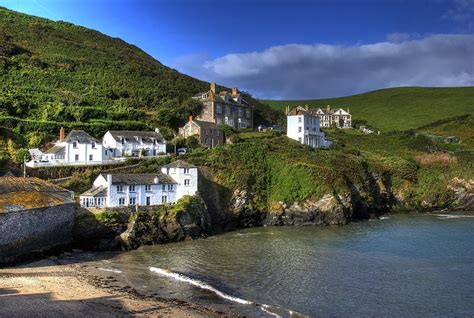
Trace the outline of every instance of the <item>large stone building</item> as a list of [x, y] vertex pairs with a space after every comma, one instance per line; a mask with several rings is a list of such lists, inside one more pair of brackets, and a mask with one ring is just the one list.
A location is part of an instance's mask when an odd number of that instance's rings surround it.
[[30, 257], [33, 253], [37, 253], [71, 243], [73, 226], [75, 221], [76, 211], [73, 192], [67, 190], [38, 178], [0, 177], [0, 264], [19, 260]]
[[189, 116], [189, 120], [183, 127], [179, 128], [179, 135], [185, 138], [196, 136], [201, 145], [203, 145], [209, 148], [213, 148], [224, 144], [224, 134], [215, 123], [196, 120], [193, 120], [193, 116]]
[[233, 88], [231, 92], [226, 91], [216, 92], [216, 83], [211, 83], [209, 91], [197, 94], [192, 98], [203, 103], [203, 108], [201, 114], [196, 119], [200, 121], [211, 122], [217, 124], [224, 124], [236, 128], [253, 128], [253, 107], [246, 101], [242, 97], [237, 88]]
[[[315, 108], [311, 109], [307, 106], [297, 106], [297, 109], [306, 111], [319, 118], [320, 120], [320, 126], [326, 128], [334, 127], [339, 128], [352, 128], [352, 121], [351, 115], [348, 108], [346, 112], [345, 110], [341, 108], [333, 109], [332, 110], [329, 105], [325, 108]], [[287, 114], [289, 111], [289, 105], [287, 108]]]

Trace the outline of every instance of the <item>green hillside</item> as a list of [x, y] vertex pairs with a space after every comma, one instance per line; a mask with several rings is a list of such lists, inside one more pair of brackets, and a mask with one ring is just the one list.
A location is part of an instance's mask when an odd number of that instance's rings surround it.
[[265, 100], [264, 102], [277, 109], [283, 110], [288, 105], [308, 105], [312, 107], [322, 107], [331, 106], [345, 109], [349, 108], [354, 120], [366, 120], [372, 126], [383, 131], [414, 129], [442, 119], [468, 114], [474, 114], [474, 87], [442, 88], [402, 87], [379, 90], [351, 96], [327, 99], [309, 100]]
[[[59, 127], [86, 129], [98, 138], [108, 129], [144, 129], [159, 126], [174, 129], [183, 124], [188, 115], [198, 113], [201, 105], [189, 98], [197, 93], [208, 89], [208, 83], [188, 76], [165, 66], [138, 48], [119, 39], [107, 36], [99, 32], [65, 22], [56, 22], [15, 12], [0, 7], [0, 126], [17, 135], [14, 146], [37, 146], [56, 137]], [[255, 117], [257, 123], [275, 120], [281, 113], [263, 105], [246, 94], [246, 98], [257, 106]], [[9, 142], [0, 139], [0, 147], [4, 144]]]

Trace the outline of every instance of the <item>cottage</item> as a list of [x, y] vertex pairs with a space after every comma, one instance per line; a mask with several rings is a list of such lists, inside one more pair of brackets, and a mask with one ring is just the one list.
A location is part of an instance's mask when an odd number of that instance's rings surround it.
[[209, 148], [213, 148], [224, 144], [224, 134], [215, 123], [196, 120], [193, 120], [193, 116], [189, 116], [189, 120], [183, 127], [179, 129], [179, 135], [185, 138], [192, 136], [196, 136], [201, 145], [205, 146]]
[[[29, 152], [34, 154], [33, 160], [27, 163], [27, 166], [33, 167], [37, 165], [56, 165], [79, 164], [99, 164], [103, 162], [105, 154], [101, 142], [82, 130], [73, 130], [65, 137], [64, 127], [60, 129], [59, 140], [54, 145], [42, 154], [34, 148]], [[42, 156], [38, 161], [38, 155]]]
[[[329, 105], [325, 109], [321, 108], [317, 108], [311, 109], [307, 106], [303, 107], [304, 106], [297, 106], [297, 109], [306, 111], [319, 118], [320, 120], [320, 126], [326, 128], [334, 127], [343, 129], [352, 127], [352, 120], [351, 115], [348, 108], [346, 111], [341, 108], [335, 109], [331, 109]], [[289, 105], [287, 108], [287, 112], [289, 112]]]
[[217, 124], [224, 124], [236, 128], [253, 128], [253, 107], [244, 99], [242, 97], [237, 88], [233, 88], [231, 92], [226, 91], [216, 92], [216, 83], [211, 83], [209, 91], [196, 94], [193, 98], [203, 103], [202, 113], [196, 119], [200, 121], [211, 122]]
[[315, 148], [326, 148], [330, 146], [331, 142], [325, 138], [325, 134], [320, 129], [320, 118], [314, 115], [307, 111], [297, 107], [291, 111], [288, 111], [287, 116], [287, 136], [292, 139], [298, 141], [299, 143], [308, 145]]
[[118, 158], [128, 156], [132, 157], [153, 156], [166, 153], [166, 141], [157, 128], [155, 131], [108, 131], [103, 137], [102, 144], [105, 149], [106, 156], [110, 158]]
[[80, 195], [80, 202], [81, 206], [86, 208], [93, 207], [99, 208], [129, 206], [141, 206], [158, 205], [174, 203], [185, 195], [194, 195], [198, 189], [198, 178], [197, 167], [183, 161], [179, 160], [170, 164], [163, 166], [159, 172], [151, 174], [113, 174], [99, 175], [95, 180], [92, 188]]

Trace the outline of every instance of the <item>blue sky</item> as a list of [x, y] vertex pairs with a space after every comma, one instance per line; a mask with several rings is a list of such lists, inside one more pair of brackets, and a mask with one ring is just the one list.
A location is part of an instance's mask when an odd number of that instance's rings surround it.
[[[56, 20], [62, 20], [85, 26], [122, 39], [138, 46], [165, 64], [193, 76], [231, 86], [239, 86], [260, 97], [281, 98], [304, 98], [338, 96], [391, 86], [419, 85], [434, 86], [474, 85], [473, 61], [468, 55], [473, 52], [474, 0], [413, 0], [367, 1], [345, 0], [325, 1], [295, 0], [291, 1], [249, 0], [173, 0], [81, 0], [0, 0], [0, 5], [15, 10]], [[420, 77], [412, 68], [419, 64], [426, 68], [428, 60], [444, 66]], [[432, 49], [436, 51], [421, 61], [419, 55]], [[390, 73], [381, 78], [380, 73], [395, 72], [398, 67], [403, 75]], [[366, 82], [360, 80], [361, 73], [367, 76]], [[402, 56], [417, 62], [403, 61]], [[436, 48], [441, 43], [448, 48]], [[445, 59], [447, 49], [450, 60]], [[456, 51], [462, 51], [459, 57]]]

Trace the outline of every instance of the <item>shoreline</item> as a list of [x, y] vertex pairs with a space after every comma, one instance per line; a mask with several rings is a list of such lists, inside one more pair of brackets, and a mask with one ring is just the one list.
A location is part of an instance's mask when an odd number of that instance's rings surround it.
[[93, 259], [94, 255], [86, 252], [74, 253], [65, 252], [59, 257], [52, 257], [34, 262], [13, 267], [0, 268], [0, 301], [1, 315], [12, 317], [25, 317], [29, 316], [44, 317], [54, 316], [83, 317], [95, 316], [100, 317], [134, 316], [157, 317], [236, 317], [241, 315], [230, 308], [228, 312], [205, 305], [192, 303], [175, 298], [169, 299], [158, 296], [154, 294], [146, 295], [125, 284], [115, 277], [113, 272], [100, 271], [96, 266]]

